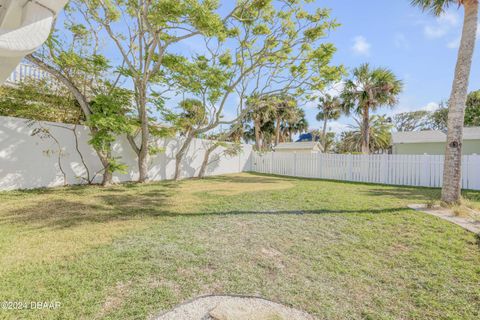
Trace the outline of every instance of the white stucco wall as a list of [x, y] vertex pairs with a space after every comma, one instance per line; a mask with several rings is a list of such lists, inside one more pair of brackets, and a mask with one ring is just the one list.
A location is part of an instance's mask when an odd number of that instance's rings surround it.
[[[30, 188], [63, 186], [63, 177], [58, 165], [58, 148], [52, 139], [42, 139], [38, 136], [31, 135], [35, 128], [43, 127], [48, 129], [59, 142], [62, 148], [61, 164], [67, 175], [67, 184], [77, 184], [84, 183], [80, 176], [85, 176], [85, 168], [75, 147], [75, 139], [72, 131], [63, 127], [73, 128], [71, 125], [42, 122], [34, 122], [23, 119], [8, 117], [0, 117], [0, 190], [26, 189]], [[237, 156], [231, 157], [223, 155], [223, 148], [218, 148], [210, 159], [219, 158], [208, 166], [207, 175], [215, 175], [242, 172], [250, 169], [252, 145], [242, 145], [242, 152]], [[179, 139], [162, 139], [157, 141], [158, 145], [165, 148], [165, 152], [151, 157], [149, 165], [149, 179], [156, 181], [168, 179], [172, 179], [175, 166], [174, 155], [179, 143]], [[134, 181], [138, 178], [137, 157], [125, 138], [121, 136], [114, 146], [114, 155], [121, 158], [118, 160], [128, 166], [128, 174], [115, 173], [114, 178], [116, 182]], [[194, 139], [183, 161], [181, 170], [182, 178], [194, 177], [199, 171], [206, 148], [211, 142], [206, 140]], [[92, 175], [102, 168], [94, 150], [88, 145], [89, 133], [88, 128], [79, 125], [76, 131], [79, 138], [79, 148]]]

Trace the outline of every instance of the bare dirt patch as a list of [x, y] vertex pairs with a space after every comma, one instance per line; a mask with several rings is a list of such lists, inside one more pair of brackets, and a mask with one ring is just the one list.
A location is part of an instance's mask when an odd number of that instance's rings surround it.
[[97, 318], [102, 318], [102, 317], [116, 309], [121, 307], [128, 296], [129, 296], [132, 284], [129, 280], [129, 282], [121, 282], [116, 285], [111, 291], [107, 297]]

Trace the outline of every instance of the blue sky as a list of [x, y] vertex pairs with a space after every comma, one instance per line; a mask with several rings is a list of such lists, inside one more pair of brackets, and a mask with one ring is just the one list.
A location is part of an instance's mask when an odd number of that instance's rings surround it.
[[[350, 70], [364, 62], [368, 62], [375, 66], [389, 67], [404, 82], [405, 86], [398, 105], [395, 109], [383, 108], [377, 113], [386, 114], [425, 109], [432, 110], [438, 102], [449, 98], [463, 20], [463, 9], [454, 6], [442, 17], [436, 18], [410, 5], [408, 0], [387, 1], [383, 0], [324, 0], [315, 2], [332, 9], [332, 15], [343, 25], [330, 35], [329, 40], [337, 46], [338, 52], [333, 62], [345, 64]], [[470, 84], [470, 90], [480, 89], [480, 51], [475, 53]], [[311, 128], [317, 128], [321, 125], [315, 120], [316, 109], [312, 106], [305, 108]], [[334, 131], [339, 131], [352, 121], [344, 117], [330, 125]]]
[[[332, 9], [332, 17], [337, 19], [341, 26], [330, 34], [326, 41], [334, 43], [338, 50], [332, 63], [345, 65], [349, 70], [365, 62], [369, 62], [373, 66], [389, 67], [404, 83], [404, 91], [401, 96], [398, 106], [393, 109], [381, 108], [377, 113], [390, 115], [401, 112], [426, 109], [432, 110], [449, 97], [463, 19], [463, 10], [454, 6], [442, 17], [434, 17], [410, 5], [410, 0], [361, 0], [316, 0], [310, 7], [324, 7]], [[471, 90], [480, 89], [480, 69], [479, 50], [475, 54], [470, 85]], [[202, 47], [202, 43], [193, 37], [173, 50], [187, 54]], [[322, 125], [314, 119], [317, 112], [315, 103], [309, 103], [304, 107], [311, 129], [318, 129]], [[330, 124], [330, 129], [337, 132], [347, 129], [348, 124], [354, 123], [351, 118], [344, 117]], [[225, 118], [232, 118], [236, 113], [236, 98], [232, 100], [225, 112]], [[222, 0], [222, 12], [228, 10], [232, 5], [232, 1]], [[167, 103], [173, 106], [178, 103], [179, 97], [170, 99]], [[110, 55], [113, 61], [118, 60]]]

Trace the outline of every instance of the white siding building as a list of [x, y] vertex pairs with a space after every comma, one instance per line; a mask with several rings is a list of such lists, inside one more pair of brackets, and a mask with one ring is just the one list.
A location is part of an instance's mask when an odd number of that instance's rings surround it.
[[298, 142], [280, 143], [274, 148], [275, 152], [292, 153], [320, 153], [322, 150], [321, 146], [319, 142], [314, 142], [310, 141], [308, 142]]

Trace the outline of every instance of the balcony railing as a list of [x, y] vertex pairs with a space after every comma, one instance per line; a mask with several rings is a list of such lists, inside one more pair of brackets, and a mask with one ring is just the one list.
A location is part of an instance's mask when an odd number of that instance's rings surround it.
[[48, 73], [33, 65], [22, 63], [17, 66], [17, 68], [12, 73], [6, 81], [6, 84], [17, 84], [28, 79], [35, 79], [39, 80], [48, 78], [52, 78]]

